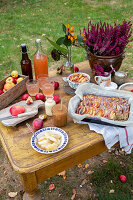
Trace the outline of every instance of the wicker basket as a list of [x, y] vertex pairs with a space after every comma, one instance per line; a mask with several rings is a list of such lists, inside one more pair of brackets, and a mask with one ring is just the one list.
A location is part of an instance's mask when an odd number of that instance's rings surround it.
[[[18, 76], [23, 78], [23, 80], [17, 84], [7, 91], [0, 95], [0, 110], [6, 107], [17, 98], [26, 91], [26, 82], [29, 78], [28, 76], [20, 75]], [[1, 82], [0, 80], [0, 90], [4, 90], [3, 89], [5, 82], [5, 80], [10, 76], [5, 77]]]

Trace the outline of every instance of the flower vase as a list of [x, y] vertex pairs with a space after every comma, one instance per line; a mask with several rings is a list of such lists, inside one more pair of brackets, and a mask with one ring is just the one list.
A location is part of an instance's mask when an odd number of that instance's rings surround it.
[[125, 55], [123, 53], [119, 55], [115, 56], [99, 56], [95, 55], [90, 52], [89, 51], [88, 57], [89, 63], [92, 70], [94, 70], [94, 65], [98, 64], [99, 65], [103, 68], [105, 72], [110, 72], [112, 70], [111, 65], [114, 69], [115, 67], [115, 71], [118, 71], [122, 63], [122, 61], [125, 57]]
[[68, 59], [64, 65], [64, 70], [67, 71], [73, 72], [73, 67], [74, 65], [71, 61], [71, 47], [72, 46], [68, 47], [68, 58], [67, 56]]

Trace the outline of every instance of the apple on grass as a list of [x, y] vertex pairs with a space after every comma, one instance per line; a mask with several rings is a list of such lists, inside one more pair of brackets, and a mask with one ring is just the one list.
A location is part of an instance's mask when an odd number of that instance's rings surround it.
[[25, 111], [25, 107], [21, 105], [15, 105], [11, 107], [10, 110], [11, 115], [16, 116], [19, 114], [26, 112]]
[[122, 182], [126, 182], [127, 179], [126, 176], [122, 175], [120, 175], [119, 178], [121, 181]]

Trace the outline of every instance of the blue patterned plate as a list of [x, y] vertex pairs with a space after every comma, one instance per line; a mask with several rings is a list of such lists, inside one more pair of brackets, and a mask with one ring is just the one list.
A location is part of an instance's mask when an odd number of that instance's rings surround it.
[[[33, 149], [40, 153], [47, 154], [55, 153], [60, 151], [61, 150], [67, 145], [68, 141], [68, 137], [67, 133], [63, 130], [59, 128], [55, 127], [45, 127], [47, 128], [43, 128], [39, 130], [36, 133], [35, 131], [35, 135], [32, 136], [31, 141], [31, 145]], [[56, 149], [51, 151], [47, 151], [40, 148], [36, 145], [37, 138], [38, 138], [45, 134], [46, 131], [49, 132], [61, 135], [61, 142], [60, 146]]]

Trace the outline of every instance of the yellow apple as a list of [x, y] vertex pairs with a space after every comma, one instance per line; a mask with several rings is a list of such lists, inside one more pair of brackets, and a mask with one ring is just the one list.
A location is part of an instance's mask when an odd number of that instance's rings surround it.
[[22, 77], [21, 77], [17, 79], [17, 83], [21, 82], [23, 79]]
[[15, 84], [11, 82], [12, 83], [5, 83], [4, 86], [4, 91], [6, 91], [13, 87]]
[[17, 78], [18, 76], [18, 71], [15, 70], [11, 72], [11, 76], [14, 78]]

